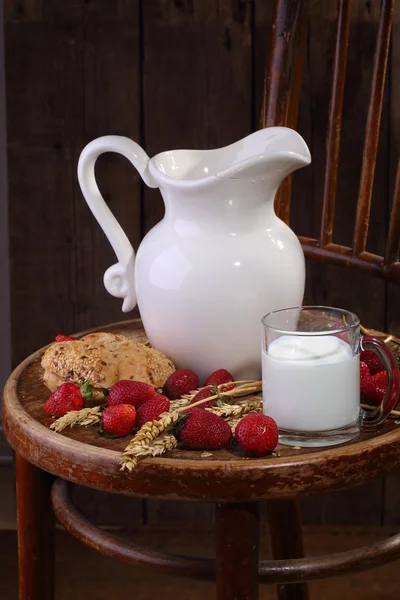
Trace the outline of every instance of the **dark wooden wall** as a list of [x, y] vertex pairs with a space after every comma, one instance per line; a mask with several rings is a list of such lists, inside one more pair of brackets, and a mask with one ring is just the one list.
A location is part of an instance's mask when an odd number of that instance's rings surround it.
[[[115, 261], [112, 252], [85, 204], [76, 181], [76, 166], [80, 151], [87, 142], [100, 135], [114, 133], [130, 136], [143, 145], [150, 155], [172, 147], [210, 148], [233, 142], [257, 127], [273, 0], [5, 0], [9, 181], [9, 198], [13, 359], [16, 363], [40, 345], [48, 343], [58, 331], [71, 332], [123, 318], [119, 300], [109, 297], [102, 286], [103, 271]], [[309, 33], [298, 128], [312, 149], [313, 166], [294, 175], [292, 224], [297, 234], [316, 235], [320, 218], [325, 139], [337, 4], [332, 0], [312, 0], [309, 22]], [[381, 0], [353, 1], [352, 22], [340, 161], [339, 192], [334, 241], [350, 242], [356, 200], [373, 56]], [[340, 268], [308, 264], [307, 301], [345, 307], [357, 312], [365, 325], [383, 329], [400, 330], [399, 292], [384, 283]], [[395, 164], [400, 148], [400, 78], [399, 15], [396, 11], [373, 202], [373, 224], [369, 238], [371, 250], [383, 251]], [[158, 192], [144, 187], [134, 169], [121, 156], [102, 156], [97, 171], [105, 197], [136, 248], [145, 232], [161, 218], [164, 210]], [[400, 478], [395, 475], [365, 488], [308, 499], [303, 506], [306, 521], [316, 523], [400, 523], [396, 494], [400, 489]], [[78, 491], [82, 501], [99, 520], [110, 519], [110, 505], [132, 525], [142, 523], [210, 522], [210, 507], [102, 498], [100, 503], [92, 493]]]
[[[11, 360], [11, 342], [10, 309], [9, 271], [8, 248], [8, 207], [7, 184], [6, 129], [5, 90], [4, 32], [3, 15], [1, 12], [0, 17], [0, 279], [1, 283], [0, 298], [0, 387], [3, 387], [10, 372]], [[10, 449], [5, 439], [1, 424], [1, 416], [0, 419], [0, 464], [10, 459]]]

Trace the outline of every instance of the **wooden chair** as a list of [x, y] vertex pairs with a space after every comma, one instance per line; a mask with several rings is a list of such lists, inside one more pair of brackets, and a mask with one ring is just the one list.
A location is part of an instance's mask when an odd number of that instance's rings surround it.
[[[333, 242], [333, 232], [337, 187], [343, 106], [350, 27], [351, 0], [337, 0], [337, 19], [333, 69], [326, 139], [326, 152], [320, 233], [318, 239], [299, 236], [306, 258], [364, 271], [373, 275], [400, 283], [400, 161], [398, 166], [385, 253], [382, 257], [367, 251], [367, 242], [378, 144], [394, 7], [394, 0], [383, 0], [375, 50], [370, 94], [368, 100], [368, 111], [352, 247], [348, 247]], [[306, 47], [309, 0], [275, 0], [270, 50], [266, 70], [260, 127], [278, 125], [296, 128], [301, 89], [303, 62]], [[286, 542], [278, 543], [279, 535], [273, 536], [275, 558], [290, 558], [303, 555], [299, 505], [295, 500], [284, 503], [269, 502], [269, 513], [273, 531], [285, 531]], [[276, 210], [281, 219], [289, 224], [292, 179], [290, 175], [282, 184], [276, 198]], [[282, 587], [279, 592], [280, 600], [300, 600], [308, 597], [305, 586], [298, 585]]]
[[[391, 30], [395, 0], [383, 0], [375, 51], [370, 96], [368, 100], [368, 113], [353, 239], [351, 248], [333, 242], [333, 236], [343, 105], [350, 24], [351, 0], [337, 0], [338, 12], [334, 61], [326, 142], [326, 158], [322, 204], [323, 208], [319, 239], [300, 237], [306, 257], [357, 269], [400, 283], [399, 243], [400, 239], [400, 162], [398, 167], [385, 254], [381, 256], [367, 252], [367, 242], [384, 91], [388, 61]], [[261, 120], [261, 127], [276, 125], [296, 127], [301, 85], [303, 60], [307, 30], [307, 18], [308, 0], [276, 0], [270, 51], [266, 71]], [[276, 203], [277, 213], [285, 222], [289, 222], [290, 214], [291, 179], [289, 176], [280, 188]]]

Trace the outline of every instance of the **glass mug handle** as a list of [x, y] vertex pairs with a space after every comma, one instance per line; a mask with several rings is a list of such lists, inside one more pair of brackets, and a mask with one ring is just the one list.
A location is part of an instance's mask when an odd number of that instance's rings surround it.
[[368, 336], [363, 336], [361, 340], [361, 350], [371, 350], [375, 352], [383, 362], [387, 375], [388, 383], [386, 393], [380, 405], [374, 411], [364, 411], [361, 421], [362, 428], [374, 427], [382, 423], [388, 417], [390, 413], [396, 406], [399, 400], [400, 386], [400, 375], [396, 360], [392, 353], [388, 348], [385, 343], [378, 339]]

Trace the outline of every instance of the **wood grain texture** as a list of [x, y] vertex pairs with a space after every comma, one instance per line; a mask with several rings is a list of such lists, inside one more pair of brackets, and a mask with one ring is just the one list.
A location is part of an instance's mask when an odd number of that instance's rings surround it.
[[385, 262], [390, 265], [391, 263], [396, 261], [399, 255], [400, 245], [400, 162], [398, 162], [396, 173], [395, 185], [394, 186], [392, 207], [390, 213], [389, 229], [385, 254]]
[[212, 504], [199, 502], [178, 502], [148, 499], [145, 504], [144, 521], [148, 526], [157, 527], [173, 526], [174, 527], [193, 527], [193, 525], [206, 527], [212, 525], [214, 521], [214, 508]]
[[[300, 43], [303, 39], [302, 32], [305, 23], [304, 18], [307, 14], [307, 3], [303, 0], [299, 0], [295, 2], [287, 2], [287, 0], [277, 0], [274, 4], [274, 12], [272, 18], [272, 27], [270, 45], [265, 73], [264, 90], [260, 124], [261, 127], [280, 126], [288, 126], [297, 119], [292, 117], [291, 113], [296, 117], [298, 112], [292, 105], [292, 99], [297, 107], [297, 99], [292, 97], [292, 91], [297, 73], [297, 62], [299, 58], [299, 54], [304, 52], [304, 46]], [[301, 67], [299, 73], [301, 81]]]
[[[267, 502], [269, 527], [270, 531], [273, 556], [276, 559], [283, 559], [300, 558], [305, 556], [300, 507], [299, 501], [294, 499], [279, 501], [271, 500]], [[286, 585], [278, 584], [277, 589], [279, 600], [309, 600], [308, 585], [304, 583], [297, 583]]]
[[263, 110], [265, 78], [266, 65], [270, 48], [271, 36], [271, 31], [274, 13], [274, 2], [264, 2], [264, 0], [254, 0], [253, 31], [252, 35], [253, 47], [253, 67], [254, 73], [253, 90], [255, 109], [255, 119], [253, 125], [255, 129], [259, 127], [260, 121], [260, 116]]
[[144, 521], [144, 501], [130, 497], [109, 493], [104, 491], [96, 490], [78, 485], [74, 487], [73, 497], [75, 503], [84, 516], [88, 518], [96, 525], [107, 527], [122, 527], [129, 531], [142, 525]]
[[258, 600], [259, 544], [259, 508], [257, 503], [249, 504], [217, 504], [216, 509], [216, 572], [217, 600]]
[[347, 57], [350, 23], [350, 16], [351, 0], [341, 0], [338, 4], [337, 27], [336, 33], [334, 62], [332, 78], [328, 125], [326, 155], [326, 164], [324, 184], [320, 240], [321, 245], [324, 246], [332, 242], [333, 228], [335, 209], [339, 153], [340, 149], [340, 135], [341, 129]]
[[365, 252], [367, 243], [372, 196], [377, 155], [380, 133], [380, 127], [386, 80], [386, 76], [393, 15], [394, 0], [382, 0], [379, 27], [376, 39], [373, 64], [373, 68], [368, 108], [361, 174], [353, 242], [353, 251], [355, 255]]
[[[287, 2], [287, 0], [277, 0], [274, 4], [274, 12], [272, 18], [271, 38], [267, 64], [265, 72], [263, 100], [261, 110], [260, 127], [279, 126], [295, 127], [297, 119], [306, 41], [307, 9], [309, 4], [304, 0], [299, 0], [295, 2]], [[282, 183], [275, 197], [275, 210], [277, 214], [284, 222], [289, 223], [290, 219], [291, 187], [292, 176], [288, 176]]]
[[[140, 143], [141, 123], [142, 116], [140, 92], [140, 62], [139, 1], [117, 2], [113, 8], [109, 2], [96, 0], [95, 4], [82, 2], [82, 19], [76, 24], [81, 27], [80, 61], [82, 88], [82, 115], [81, 130], [74, 149], [74, 166], [77, 162], [79, 154], [85, 144], [98, 136], [112, 134], [127, 136]], [[74, 220], [73, 269], [74, 329], [81, 329], [100, 324], [110, 319], [119, 319], [121, 314], [121, 301], [108, 295], [103, 284], [103, 275], [106, 269], [115, 262], [115, 256], [103, 233], [88, 208], [78, 186], [74, 169], [72, 176], [75, 185], [73, 192]], [[138, 247], [141, 236], [141, 180], [139, 174], [126, 159], [116, 154], [105, 154], [99, 158], [96, 170], [100, 189], [107, 204], [121, 224], [134, 248]]]
[[51, 505], [50, 495], [53, 478], [47, 473], [37, 468], [17, 454], [16, 461], [18, 550], [19, 582], [19, 600], [54, 600], [54, 569], [55, 565], [54, 550], [54, 517]]
[[[4, 15], [2, 10], [0, 17], [0, 278], [2, 282], [0, 294], [0, 352], [1, 356], [0, 367], [0, 386], [3, 387], [5, 381], [11, 369], [11, 338], [10, 315], [10, 291], [9, 268], [8, 209], [7, 170], [6, 135], [5, 63], [4, 56]], [[9, 455], [9, 449], [4, 439], [5, 438], [0, 430], [0, 457]]]
[[[38, 344], [43, 344], [50, 340], [57, 329], [69, 331], [73, 330], [72, 280], [73, 213], [71, 202], [73, 185], [70, 174], [73, 166], [69, 142], [76, 132], [75, 114], [79, 111], [79, 101], [74, 92], [74, 73], [71, 67], [76, 58], [76, 48], [71, 42], [71, 34], [65, 22], [53, 27], [50, 23], [39, 22], [32, 28], [25, 22], [9, 22], [6, 28], [6, 52], [8, 123], [9, 192], [11, 305], [12, 337], [20, 341], [13, 348], [13, 363], [17, 363]], [[61, 100], [61, 89], [66, 90]], [[30, 109], [26, 110], [28, 101]]]
[[[226, 0], [184, 0], [180, 2], [155, 1], [143, 3], [143, 81], [144, 137], [147, 152], [152, 155], [161, 151], [176, 148], [214, 148], [231, 143], [251, 132], [252, 107], [251, 102], [252, 65], [251, 60], [251, 3]], [[146, 231], [161, 219], [165, 211], [158, 191], [146, 189], [144, 199]]]
[[[39, 344], [47, 343], [59, 330], [67, 332], [120, 317], [120, 301], [110, 297], [103, 287], [102, 274], [114, 260], [112, 251], [86, 205], [77, 183], [76, 168], [79, 154], [85, 144], [95, 137], [111, 133], [131, 136], [140, 142], [141, 111], [139, 65], [139, 1], [110, 3], [103, 0], [89, 3], [79, 0], [73, 3], [9, 0], [6, 4], [6, 53], [10, 187], [12, 310], [13, 338], [21, 341], [14, 348], [14, 365]], [[107, 155], [100, 159], [97, 171], [101, 189], [108, 204], [121, 222], [134, 246], [138, 245], [141, 235], [141, 182], [135, 170], [121, 157]], [[38, 318], [30, 319], [33, 312]]]

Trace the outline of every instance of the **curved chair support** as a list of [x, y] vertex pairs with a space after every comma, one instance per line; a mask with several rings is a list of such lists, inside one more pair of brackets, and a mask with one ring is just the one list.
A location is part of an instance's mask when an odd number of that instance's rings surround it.
[[326, 555], [318, 557], [270, 561], [261, 561], [260, 566], [260, 575], [259, 582], [264, 583], [295, 583], [346, 575], [352, 573], [363, 571], [386, 564], [400, 558], [400, 533], [383, 541], [349, 551]]
[[[109, 532], [100, 530], [81, 514], [70, 498], [69, 491], [73, 484], [57, 478], [52, 489], [52, 501], [55, 514], [68, 532], [90, 547], [106, 555], [132, 565], [156, 568], [173, 574], [191, 578], [211, 581], [215, 579], [216, 568], [214, 560], [194, 557], [179, 556], [147, 549], [120, 538]], [[352, 550], [319, 557], [261, 561], [259, 568], [259, 579], [260, 583], [278, 584], [294, 583], [345, 575], [353, 572], [357, 572], [380, 566], [400, 558], [400, 533], [386, 540]]]
[[82, 515], [74, 504], [70, 496], [70, 491], [74, 485], [58, 478], [54, 483], [52, 489], [52, 500], [53, 508], [58, 519], [69, 533], [93, 549], [118, 560], [135, 566], [155, 568], [176, 575], [197, 579], [213, 581], [215, 577], [215, 560], [174, 555], [145, 548], [117, 536], [105, 530], [101, 530]]

